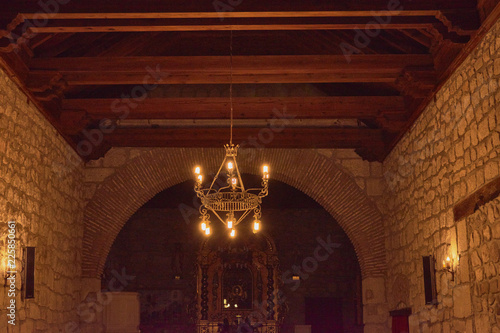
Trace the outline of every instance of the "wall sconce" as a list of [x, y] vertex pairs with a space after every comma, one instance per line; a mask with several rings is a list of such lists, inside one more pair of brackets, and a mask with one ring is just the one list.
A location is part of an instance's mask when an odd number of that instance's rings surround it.
[[7, 286], [7, 279], [9, 275], [8, 272], [7, 264], [7, 260], [6, 258], [2, 258], [1, 265], [2, 273], [2, 277], [4, 281], [4, 286]]
[[443, 270], [447, 272], [451, 273], [451, 281], [454, 281], [454, 278], [456, 270], [458, 265], [459, 259], [454, 256], [453, 255], [450, 259], [449, 255], [444, 261], [443, 259]]
[[2, 274], [4, 281], [4, 287], [8, 286], [11, 283], [7, 280], [11, 279], [11, 277], [16, 276], [13, 274], [17, 273], [15, 271], [16, 267], [15, 266], [11, 267], [11, 265], [9, 263], [8, 257], [4, 257], [2, 260]]

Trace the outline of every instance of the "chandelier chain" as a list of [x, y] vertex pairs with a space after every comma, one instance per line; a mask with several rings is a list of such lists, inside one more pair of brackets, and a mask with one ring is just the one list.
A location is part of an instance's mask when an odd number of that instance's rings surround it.
[[[230, 99], [230, 144], [224, 146], [226, 151], [226, 155], [216, 174], [213, 178], [209, 188], [203, 188], [203, 177], [200, 166], [195, 167], [196, 181], [194, 188], [197, 197], [201, 199], [201, 204], [199, 208], [201, 221], [201, 229], [208, 237], [211, 233], [210, 220], [211, 215], [227, 226], [230, 231], [230, 236], [235, 237], [236, 233], [235, 226], [244, 220], [249, 214], [253, 212], [254, 221], [253, 232], [255, 233], [260, 230], [261, 206], [262, 198], [268, 195], [269, 168], [266, 164], [263, 167], [262, 188], [255, 188], [245, 189], [238, 165], [236, 160], [238, 145], [234, 146], [232, 142], [233, 134], [233, 98], [232, 94], [233, 88], [233, 32], [231, 29], [230, 42], [230, 85], [229, 89]], [[224, 185], [224, 176], [220, 177], [224, 167], [227, 167], [227, 185]], [[220, 181], [216, 186], [216, 180]], [[226, 213], [227, 219], [223, 218]]]
[[230, 34], [230, 145], [232, 145], [233, 131], [233, 100], [232, 96], [233, 80], [233, 32], [231, 29]]

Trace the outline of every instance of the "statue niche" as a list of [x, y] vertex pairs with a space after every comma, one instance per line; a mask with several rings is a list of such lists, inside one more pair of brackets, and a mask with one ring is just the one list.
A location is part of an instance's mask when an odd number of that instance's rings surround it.
[[234, 309], [247, 310], [252, 309], [252, 300], [253, 288], [252, 273], [250, 269], [246, 267], [228, 267], [224, 269], [223, 276], [222, 289], [223, 309], [226, 310]]
[[262, 233], [255, 234], [248, 232], [241, 231], [235, 239], [231, 238], [224, 233], [215, 233], [203, 242], [198, 257], [198, 302], [199, 310], [197, 314], [198, 332], [203, 333], [216, 333], [218, 326], [226, 320], [232, 324], [239, 323], [247, 319], [254, 325], [261, 327], [259, 332], [268, 333], [277, 333], [279, 304], [275, 297], [278, 288], [279, 276], [278, 260], [274, 243], [270, 238]]

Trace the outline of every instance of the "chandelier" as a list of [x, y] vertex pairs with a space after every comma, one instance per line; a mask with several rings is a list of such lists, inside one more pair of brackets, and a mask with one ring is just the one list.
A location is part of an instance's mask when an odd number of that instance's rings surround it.
[[[254, 188], [246, 189], [243, 183], [238, 165], [236, 159], [239, 146], [232, 143], [233, 118], [232, 83], [232, 73], [233, 69], [232, 56], [232, 30], [231, 32], [230, 55], [230, 135], [229, 144], [224, 145], [225, 151], [225, 156], [219, 169], [212, 181], [210, 187], [204, 187], [203, 182], [204, 178], [198, 165], [195, 169], [196, 181], [194, 186], [194, 190], [201, 202], [200, 209], [201, 229], [208, 237], [211, 233], [211, 229], [210, 214], [214, 215], [219, 221], [226, 225], [231, 237], [236, 237], [236, 231], [235, 227], [253, 212], [253, 233], [260, 231], [261, 206], [262, 198], [268, 195], [269, 166], [265, 165], [262, 168], [262, 179], [261, 188]], [[222, 177], [225, 172], [226, 177]]]

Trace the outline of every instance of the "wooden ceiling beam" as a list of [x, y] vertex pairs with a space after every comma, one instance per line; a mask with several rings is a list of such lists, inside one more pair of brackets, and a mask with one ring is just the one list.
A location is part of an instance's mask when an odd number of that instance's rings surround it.
[[[373, 17], [374, 13], [372, 10], [362, 10], [352, 11], [348, 10], [342, 11], [326, 11], [278, 11], [226, 12], [160, 12], [138, 13], [128, 13], [124, 12], [114, 13], [55, 13], [49, 17], [53, 20], [93, 20], [97, 19], [102, 20], [127, 19], [203, 19], [214, 18], [218, 19], [223, 18], [289, 18], [340, 17]], [[383, 12], [388, 16], [395, 17], [417, 17], [428, 16], [435, 17], [440, 14], [440, 10], [434, 10], [387, 10]], [[27, 19], [33, 19], [37, 18], [37, 13], [21, 13]]]
[[[128, 26], [124, 25], [118, 26], [51, 26], [33, 27], [28, 29], [29, 34], [58, 33], [109, 33], [132, 32], [160, 32], [183, 31], [277, 31], [300, 30], [350, 30], [359, 28], [360, 23], [352, 23], [350, 24], [253, 24], [241, 25], [237, 24], [197, 25], [150, 25], [136, 26], [132, 25]], [[390, 23], [377, 26], [381, 29], [394, 29], [398, 30], [407, 29], [422, 29], [432, 27], [432, 23]]]
[[[341, 11], [349, 10], [356, 11], [385, 10], [391, 5], [406, 10], [427, 10], [475, 8], [477, 2], [473, 0], [421, 0], [417, 1], [405, 0], [390, 2], [386, 0], [361, 0], [355, 1], [343, 0], [335, 1], [321, 0], [312, 2], [296, 0], [278, 0], [270, 2], [253, 1], [249, 2], [229, 2], [232, 8], [237, 7], [237, 12], [256, 11], [318, 11], [322, 10]], [[97, 7], [101, 13], [128, 12], [211, 12], [216, 12], [217, 7], [210, 1], [197, 0], [186, 2], [182, 2], [159, 0], [143, 0], [139, 2], [135, 0], [110, 0], [106, 1], [89, 0], [85, 1], [65, 1], [59, 7], [61, 12], [74, 13], [95, 12]], [[24, 0], [18, 0], [11, 3], [3, 10], [10, 12], [36, 12], [41, 10], [40, 1]]]
[[[317, 73], [329, 73], [333, 71], [341, 73], [355, 72], [360, 73], [368, 71], [379, 73], [396, 72], [407, 66], [433, 66], [432, 56], [428, 54], [378, 54], [376, 55], [351, 55], [349, 64], [343, 55], [317, 55], [297, 56], [293, 55], [267, 56], [233, 56], [233, 74]], [[115, 72], [143, 72], [148, 66], [153, 69], [158, 67], [163, 71], [193, 73], [203, 72], [210, 73], [217, 73], [226, 75], [230, 73], [230, 56], [199, 56], [149, 57], [84, 57], [62, 58], [34, 58], [30, 64], [30, 70], [35, 71], [48, 71], [53, 70], [63, 72], [90, 72], [94, 71]]]
[[[230, 71], [231, 65], [229, 56], [196, 56], [192, 57], [93, 57], [71, 58], [34, 58], [30, 64], [30, 75], [27, 83], [28, 87], [35, 89], [42, 85], [59, 73], [69, 85], [155, 84], [225, 84], [231, 82]], [[310, 83], [333, 82], [394, 82], [406, 66], [425, 67], [433, 67], [433, 59], [429, 54], [380, 55], [352, 55], [349, 63], [343, 55], [309, 56], [233, 56], [233, 83]]]
[[[235, 84], [271, 84], [304, 83], [360, 83], [364, 82], [381, 83], [393, 83], [399, 77], [399, 73], [389, 73], [316, 73], [278, 74], [233, 74], [232, 82]], [[138, 73], [108, 72], [63, 73], [63, 77], [69, 86], [102, 85], [142, 85], [148, 73], [146, 71]], [[222, 74], [202, 73], [198, 74], [182, 73], [169, 73], [159, 81], [151, 79], [146, 83], [152, 85], [158, 82], [162, 84], [229, 84], [231, 81], [229, 74]], [[30, 74], [27, 82], [28, 88], [35, 89], [52, 78], [54, 72], [38, 72]]]
[[[260, 146], [270, 148], [348, 148], [385, 147], [384, 131], [379, 129], [355, 128], [297, 128], [279, 131], [273, 131], [269, 128], [238, 128], [233, 134], [233, 141], [247, 148], [256, 148]], [[105, 136], [105, 141], [112, 146], [131, 147], [153, 146], [158, 147], [219, 147], [229, 139], [229, 128], [178, 128], [174, 129], [158, 128], [117, 128], [111, 133]], [[259, 135], [265, 138], [266, 143], [260, 142]]]
[[[342, 119], [377, 118], [389, 114], [405, 114], [404, 97], [394, 96], [351, 96], [319, 97], [233, 97], [234, 112], [235, 118], [272, 119], [284, 113], [298, 119], [325, 119], [329, 118]], [[62, 101], [63, 112], [68, 112], [84, 110], [87, 116], [93, 119], [118, 119], [123, 117], [123, 112], [117, 112], [128, 108], [126, 119], [215, 119], [227, 117], [230, 107], [228, 98], [148, 98], [144, 100], [128, 105], [125, 100], [113, 99], [66, 99]]]

